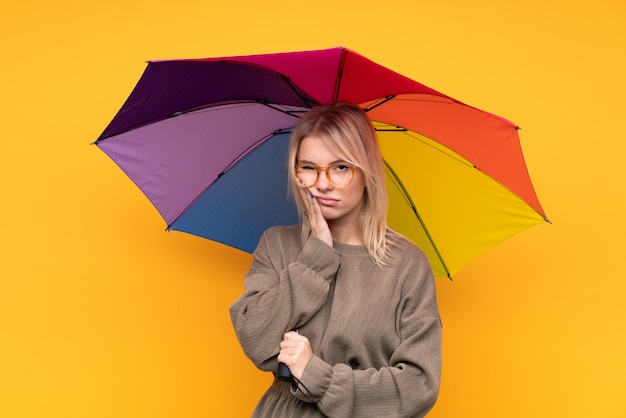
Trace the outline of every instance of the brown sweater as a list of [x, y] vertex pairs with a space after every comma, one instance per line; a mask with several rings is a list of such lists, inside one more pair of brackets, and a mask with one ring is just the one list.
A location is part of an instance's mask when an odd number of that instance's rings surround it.
[[300, 386], [295, 390], [287, 383], [276, 379], [257, 405], [253, 417], [386, 417], [422, 417], [431, 409], [438, 396], [441, 366], [441, 327], [432, 272], [425, 255], [413, 244], [404, 241], [402, 248], [394, 250], [392, 266], [383, 269], [373, 263], [364, 247], [335, 243], [333, 248], [314, 238], [309, 238], [303, 248], [300, 242], [300, 226], [274, 227], [265, 232], [254, 254], [254, 261], [245, 279], [245, 292], [230, 308], [231, 319], [243, 350], [260, 370], [276, 372], [279, 344], [285, 332], [297, 328], [310, 340], [314, 355], [304, 370]]

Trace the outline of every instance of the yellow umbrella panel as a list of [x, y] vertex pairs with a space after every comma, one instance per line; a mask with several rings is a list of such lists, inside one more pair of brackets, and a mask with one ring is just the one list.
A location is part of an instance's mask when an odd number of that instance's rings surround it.
[[403, 234], [417, 244], [427, 255], [437, 276], [449, 278], [470, 261], [497, 244], [523, 230], [545, 221], [543, 216], [512, 192], [493, 179], [476, 168], [471, 162], [437, 142], [415, 132], [376, 123], [379, 139], [386, 166], [390, 204], [388, 220], [389, 226]]

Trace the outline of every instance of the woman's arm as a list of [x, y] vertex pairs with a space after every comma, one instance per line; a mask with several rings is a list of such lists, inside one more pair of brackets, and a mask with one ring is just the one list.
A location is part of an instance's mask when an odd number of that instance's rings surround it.
[[295, 396], [306, 402], [315, 402], [322, 413], [330, 418], [349, 417], [422, 417], [433, 407], [438, 396], [440, 380], [440, 339], [441, 329], [438, 316], [422, 317], [416, 324], [420, 331], [409, 341], [405, 341], [395, 352], [392, 365], [378, 369], [354, 370], [347, 364], [339, 364], [332, 366], [315, 356], [308, 363]]
[[231, 321], [243, 350], [258, 368], [269, 371], [275, 371], [278, 367], [276, 357], [279, 351], [279, 344], [283, 337], [284, 333], [308, 321], [320, 308], [326, 300], [330, 286], [330, 282], [334, 277], [341, 260], [340, 254], [327, 245], [315, 238], [309, 238], [298, 254], [299, 240], [295, 239], [285, 242], [280, 241], [280, 229], [273, 229], [263, 235], [254, 254], [254, 261], [245, 278], [245, 292], [230, 308]]

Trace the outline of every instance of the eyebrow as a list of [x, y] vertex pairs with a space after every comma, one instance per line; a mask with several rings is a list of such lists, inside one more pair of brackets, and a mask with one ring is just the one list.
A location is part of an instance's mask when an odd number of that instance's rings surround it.
[[[339, 159], [329, 163], [329, 166], [332, 165], [340, 163], [344, 163], [349, 164], [346, 160], [340, 159]], [[320, 166], [319, 165], [313, 162], [308, 160], [302, 159], [303, 160], [298, 160], [298, 163], [306, 163], [311, 164], [316, 166]]]

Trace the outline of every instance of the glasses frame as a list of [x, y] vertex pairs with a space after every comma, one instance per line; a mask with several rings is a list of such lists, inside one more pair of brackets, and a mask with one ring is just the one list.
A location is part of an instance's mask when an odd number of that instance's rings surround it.
[[[309, 188], [314, 186], [319, 180], [319, 176], [321, 172], [325, 172], [328, 180], [331, 185], [335, 188], [341, 189], [349, 187], [353, 181], [355, 176], [354, 175], [358, 167], [348, 163], [342, 162], [338, 162], [326, 167], [318, 166], [314, 164], [310, 163], [300, 163], [295, 165], [293, 169], [293, 174], [296, 180], [297, 185], [302, 188]], [[350, 181], [346, 185], [340, 186], [335, 185], [331, 178], [330, 172], [329, 170], [334, 167], [340, 166], [342, 165], [347, 167], [351, 169], [352, 175]], [[316, 178], [314, 182], [309, 185], [303, 185], [297, 175], [297, 170], [303, 166], [314, 167], [316, 170]]]

